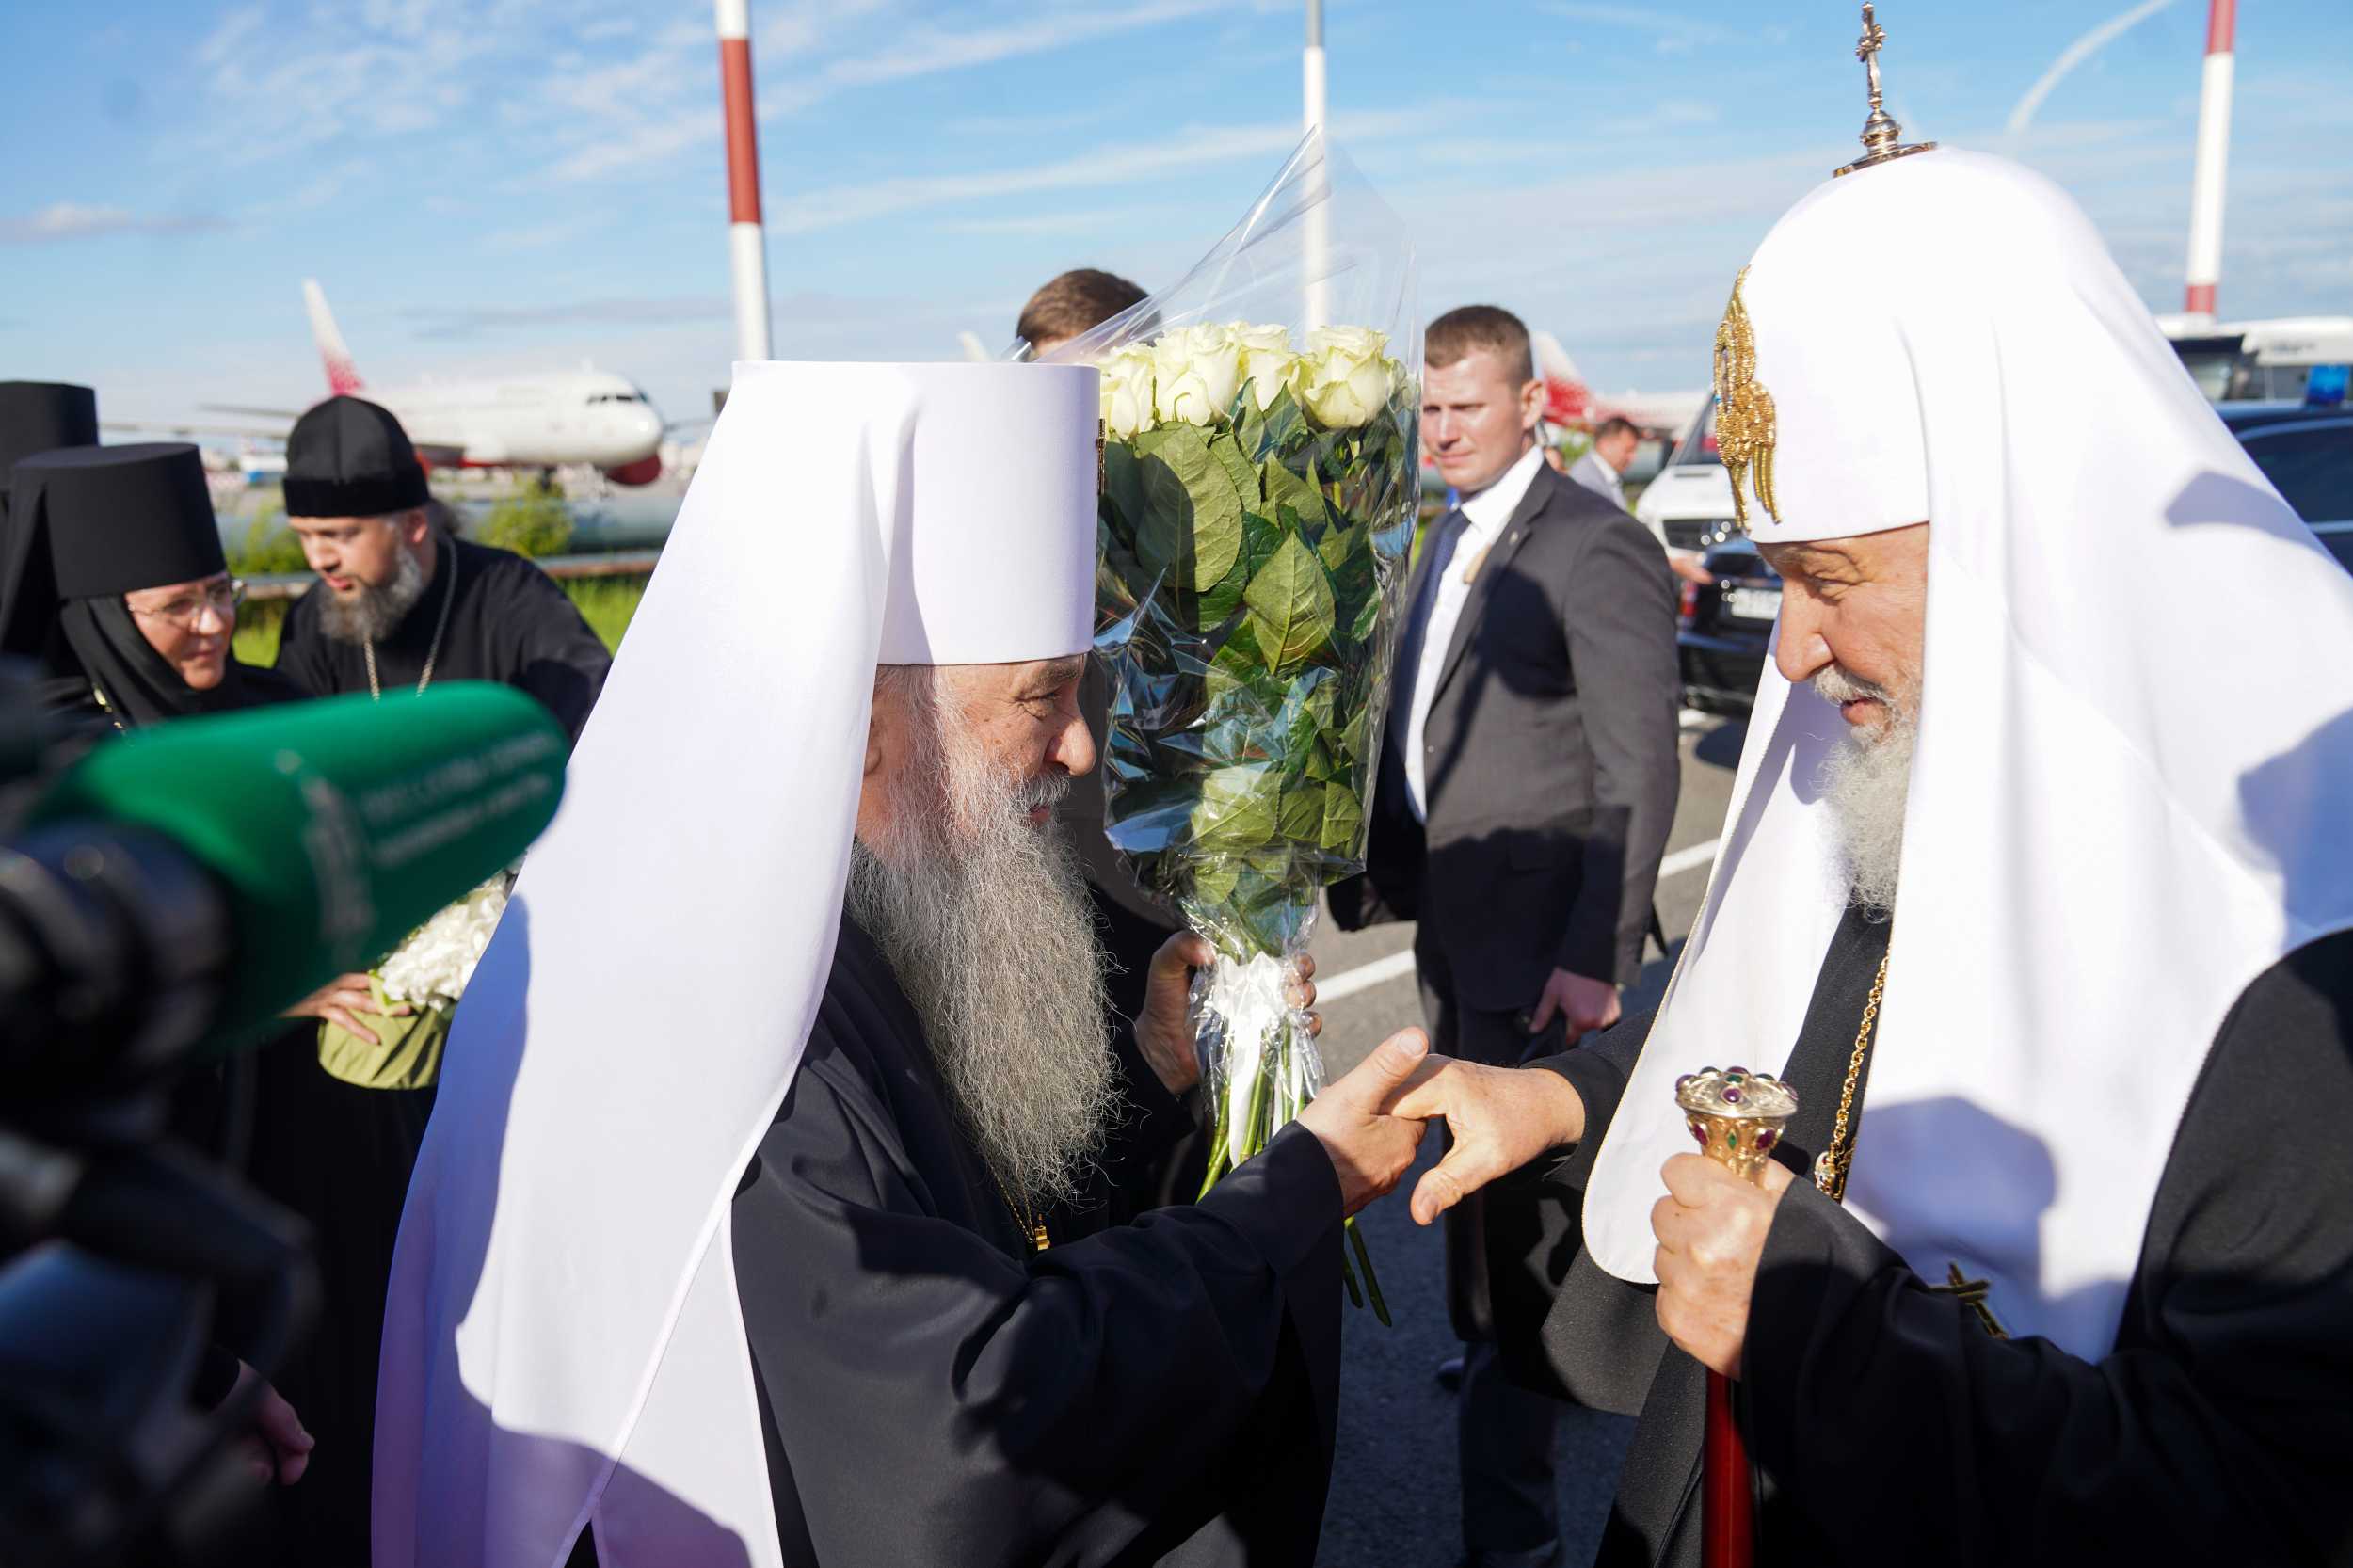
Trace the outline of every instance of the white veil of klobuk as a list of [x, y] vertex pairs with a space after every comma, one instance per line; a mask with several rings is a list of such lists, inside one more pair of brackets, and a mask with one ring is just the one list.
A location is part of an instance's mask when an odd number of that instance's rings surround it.
[[435, 1112], [407, 1200], [384, 1326], [372, 1524], [376, 1568], [556, 1568], [590, 1519], [605, 1568], [766, 1568], [779, 1560], [763, 1441], [731, 1266], [728, 1199], [797, 1065], [828, 976], [844, 892], [876, 664], [984, 664], [1071, 655], [1091, 643], [1096, 477], [1097, 376], [1082, 366], [743, 364], [604, 692], [572, 758], [565, 808], [535, 850], [455, 1022]]
[[[1833, 538], [1930, 521], [1925, 675], [1883, 1009], [1846, 1205], [1925, 1277], [1942, 1284], [1951, 1264], [1992, 1283], [1990, 1304], [2014, 1336], [2040, 1335], [2088, 1359], [2110, 1348], [2168, 1149], [2218, 1027], [2246, 985], [2293, 949], [2353, 923], [2353, 838], [2341, 820], [2353, 780], [2353, 581], [2335, 567], [2205, 404], [2081, 212], [2049, 182], [2002, 159], [1948, 150], [1920, 153], [1824, 184], [1789, 211], [1760, 246], [1737, 296], [1753, 328], [1753, 381], [1778, 411], [1769, 508], [1747, 474], [1750, 532], [1762, 542]], [[1844, 725], [1833, 707], [1766, 669], [1705, 906], [1597, 1160], [1583, 1211], [1590, 1250], [1616, 1276], [1652, 1283], [1660, 1165], [1690, 1142], [1673, 1097], [1675, 1076], [1713, 1063], [1780, 1072], [1798, 1034], [1846, 895], [1817, 771]]]

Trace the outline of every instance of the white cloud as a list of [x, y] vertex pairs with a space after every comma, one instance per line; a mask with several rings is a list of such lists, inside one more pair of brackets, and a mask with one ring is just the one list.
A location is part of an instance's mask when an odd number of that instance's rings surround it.
[[121, 208], [60, 200], [20, 218], [0, 218], [0, 244], [40, 244], [121, 233], [183, 233], [216, 231], [226, 227], [224, 220], [214, 215], [137, 215]]
[[832, 61], [824, 70], [827, 80], [845, 85], [866, 85], [986, 65], [1012, 57], [1070, 47], [1092, 40], [1190, 19], [1234, 7], [1240, 0], [1149, 0], [1126, 7], [1058, 11], [996, 26], [958, 31], [929, 27], [917, 28], [884, 50], [867, 56]]
[[1650, 33], [1659, 53], [1680, 53], [1699, 47], [1713, 47], [1742, 41], [1741, 33], [1669, 9], [1613, 4], [1590, 4], [1562, 0], [1538, 8], [1544, 12], [1564, 20], [1593, 25], [1629, 29]]
[[[1122, 186], [1178, 169], [1283, 154], [1297, 145], [1302, 134], [1292, 122], [1222, 127], [1180, 126], [1157, 140], [1104, 148], [1077, 156], [1015, 168], [873, 180], [818, 190], [792, 200], [771, 215], [770, 227], [783, 232], [808, 232], [908, 212], [1050, 191]], [[1359, 145], [1418, 132], [1427, 122], [1425, 109], [1403, 109], [1381, 114], [1336, 117], [1334, 130], [1342, 142]]]

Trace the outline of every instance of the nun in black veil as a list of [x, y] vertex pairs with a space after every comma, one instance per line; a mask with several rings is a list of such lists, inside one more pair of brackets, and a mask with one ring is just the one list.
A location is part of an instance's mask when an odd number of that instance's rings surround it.
[[[0, 537], [0, 650], [39, 664], [43, 705], [86, 719], [95, 737], [188, 717], [306, 698], [287, 677], [239, 663], [230, 651], [244, 585], [229, 574], [197, 448], [157, 443], [62, 448], [19, 461]], [[364, 1089], [333, 1077], [320, 1064], [318, 1019], [330, 1019], [372, 1040], [352, 1010], [376, 1007], [365, 974], [344, 976], [289, 1011], [290, 1028], [247, 1059], [251, 1084], [191, 1082], [175, 1117], [182, 1135], [242, 1168], [254, 1187], [310, 1224], [324, 1293], [312, 1339], [272, 1379], [316, 1441], [301, 1484], [276, 1494], [278, 1562], [364, 1564], [377, 1348], [392, 1243], [433, 1091]], [[231, 1112], [249, 1094], [251, 1117]]]

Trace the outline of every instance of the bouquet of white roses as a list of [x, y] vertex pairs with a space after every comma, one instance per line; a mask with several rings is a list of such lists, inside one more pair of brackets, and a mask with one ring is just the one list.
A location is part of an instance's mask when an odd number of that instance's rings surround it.
[[357, 1016], [378, 1039], [373, 1045], [332, 1022], [322, 1023], [318, 1049], [321, 1065], [333, 1076], [365, 1088], [411, 1089], [433, 1085], [456, 1005], [503, 916], [515, 877], [504, 871], [431, 917], [371, 970], [370, 986], [377, 1006]]
[[[1378, 770], [1395, 602], [1413, 536], [1418, 471], [1411, 252], [1395, 224], [1311, 136], [1253, 214], [1185, 282], [1080, 342], [1101, 363], [1104, 435], [1098, 649], [1112, 679], [1105, 765], [1107, 832], [1146, 883], [1212, 941], [1219, 957], [1197, 984], [1202, 1043], [1218, 1110], [1209, 1181], [1257, 1153], [1321, 1085], [1321, 1063], [1305, 1020], [1284, 1000], [1289, 961], [1305, 948], [1322, 886], [1361, 871], [1368, 800]], [[1387, 1319], [1361, 1239], [1353, 1226], [1349, 1291]], [[1290, 326], [1266, 316], [1307, 317], [1320, 305], [1348, 324]]]
[[375, 974], [390, 1000], [454, 1009], [501, 920], [514, 878], [504, 872], [429, 919], [376, 968]]

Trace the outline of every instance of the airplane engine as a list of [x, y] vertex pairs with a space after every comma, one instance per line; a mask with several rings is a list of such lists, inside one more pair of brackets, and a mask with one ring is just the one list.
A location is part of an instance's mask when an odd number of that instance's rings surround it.
[[603, 472], [607, 478], [619, 485], [636, 487], [651, 484], [661, 476], [664, 463], [658, 454], [650, 456], [625, 465], [605, 469]]

